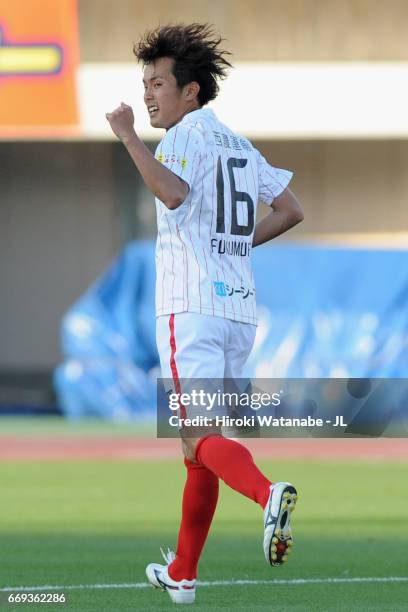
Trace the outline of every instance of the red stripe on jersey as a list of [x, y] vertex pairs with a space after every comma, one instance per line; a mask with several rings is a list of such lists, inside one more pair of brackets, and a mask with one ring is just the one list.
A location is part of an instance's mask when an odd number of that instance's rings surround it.
[[[191, 131], [193, 126], [191, 126], [189, 131], [188, 132], [185, 147], [182, 161], [185, 160], [186, 156], [186, 153], [189, 140]], [[180, 174], [180, 178], [183, 173], [184, 169], [184, 167], [182, 164], [182, 169]], [[191, 176], [190, 179], [189, 186], [191, 186]], [[193, 164], [192, 162], [192, 166], [193, 168]], [[193, 169], [192, 170], [193, 172]]]
[[[259, 184], [257, 188], [257, 184], [255, 178], [252, 163], [253, 160], [251, 156], [249, 156], [248, 161], [251, 171], [252, 181], [253, 179], [254, 193], [256, 196], [254, 202], [256, 208], [254, 214], [256, 220], [256, 215], [257, 207], [259, 196]], [[254, 306], [254, 300], [251, 300], [251, 304], [252, 314], [253, 319], [256, 319], [256, 314]], [[254, 288], [254, 281], [252, 273], [252, 265], [251, 268], [251, 276], [250, 281], [251, 279], [252, 288]], [[255, 228], [252, 235], [251, 246], [251, 250], [252, 248], [253, 240], [255, 231]], [[251, 254], [251, 261], [252, 259], [252, 252]]]
[[200, 312], [201, 314], [202, 309], [201, 288], [201, 277], [200, 266], [194, 247], [194, 243], [191, 236], [190, 228], [190, 224], [192, 215], [191, 210], [191, 200], [189, 203], [189, 217], [187, 220], [187, 226], [190, 239], [190, 241], [194, 256], [196, 261], [198, 273], [198, 288], [199, 294]]
[[175, 147], [176, 137], [178, 129], [179, 126], [177, 125], [175, 129], [173, 141], [172, 158], [172, 159], [169, 170], [170, 169], [171, 170], [172, 165], [173, 167], [174, 159], [174, 155]]
[[[231, 287], [234, 287], [234, 279], [233, 264], [231, 258], [229, 260], [227, 259], [225, 263], [227, 268], [229, 261], [229, 266]], [[223, 277], [223, 281], [227, 280], [227, 273], [225, 269], [224, 270], [223, 259], [222, 254], [219, 254], [218, 259], [221, 264], [221, 266]], [[232, 293], [231, 297], [230, 302], [227, 306], [231, 306], [234, 320], [236, 316], [234, 305], [234, 296]], [[222, 171], [224, 171], [223, 164], [223, 152], [221, 155], [221, 165]], [[231, 221], [230, 215], [226, 216], [226, 227], [227, 225], [227, 217], [228, 219], [228, 226]], [[227, 236], [230, 233], [226, 233], [222, 235], [224, 235], [224, 239], [227, 240]], [[224, 310], [224, 317], [225, 315], [225, 303], [223, 300]], [[213, 171], [215, 176], [215, 172], [216, 164]]]
[[170, 236], [170, 247], [172, 258], [172, 274], [173, 278], [172, 283], [172, 307], [174, 310], [174, 283], [175, 283], [174, 256], [172, 242], [173, 241], [172, 234], [169, 221], [168, 218], [167, 213], [165, 213], [165, 217], [167, 222], [168, 227]]
[[[183, 279], [185, 278], [184, 273], [184, 269], [186, 272], [186, 281], [184, 284], [186, 287], [186, 294], [187, 306], [186, 308], [188, 312], [189, 304], [188, 283], [189, 279], [188, 268], [188, 260], [187, 249], [185, 244], [181, 237], [179, 226], [180, 225], [176, 224], [177, 232], [178, 237], [182, 245], [183, 249]], [[184, 263], [184, 253], [185, 255], [185, 266]], [[184, 295], [184, 285], [183, 287], [183, 297]], [[184, 302], [184, 296], [183, 298], [183, 304]]]
[[[242, 257], [239, 258], [241, 271], [240, 276], [240, 287], [244, 286], [243, 285], [243, 266]], [[241, 173], [239, 172], [237, 173], [238, 191], [241, 191]], [[242, 318], [243, 316], [242, 303], [242, 299], [240, 296], [238, 299], [241, 315]], [[242, 174], [244, 175], [246, 192], [248, 193], [248, 187], [246, 178], [245, 174], [245, 170]], [[242, 152], [240, 155], [240, 159], [243, 159]], [[249, 210], [248, 212], [248, 223], [249, 221]], [[254, 213], [255, 214], [256, 210]]]
[[[212, 232], [213, 222], [214, 206], [213, 208], [214, 198], [214, 156], [212, 152], [210, 152], [212, 157], [213, 178], [212, 185], [211, 208], [211, 221], [209, 233], [209, 244], [211, 245]], [[214, 308], [213, 286], [213, 282], [210, 278], [211, 288], [211, 297], [212, 301], [213, 317], [215, 313]], [[210, 247], [210, 263], [213, 262], [213, 258], [211, 246]], [[218, 275], [216, 272], [217, 282], [218, 280]], [[225, 304], [224, 306], [224, 317], [225, 315]], [[208, 273], [208, 266], [207, 268], [207, 275]], [[214, 266], [210, 266], [213, 269]], [[205, 264], [207, 265], [207, 260]], [[203, 250], [204, 252], [204, 247]]]
[[[212, 211], [210, 235], [210, 239], [212, 237], [213, 217], [214, 190], [214, 186], [216, 185], [216, 176], [215, 172], [216, 165], [214, 156], [211, 151], [212, 159], [213, 178], [212, 183]], [[221, 260], [219, 254], [218, 258], [221, 264], [222, 271], [223, 275], [222, 281], [225, 281], [225, 275], [223, 267], [222, 258]], [[224, 318], [226, 314], [225, 305], [225, 301], [222, 302], [223, 306]], [[217, 281], [219, 280], [217, 266], [216, 262], [216, 275]], [[213, 303], [213, 312], [214, 310], [214, 301]], [[211, 249], [211, 259], [212, 257], [212, 251]], [[211, 291], [213, 292], [213, 286]], [[213, 293], [212, 294], [212, 300], [213, 298]]]
[[[171, 314], [169, 319], [170, 337], [170, 345], [171, 349], [170, 362], [170, 366], [172, 373], [173, 380], [175, 388], [177, 394], [181, 395], [181, 388], [179, 376], [175, 359], [176, 348], [175, 333], [174, 326], [174, 322], [175, 314]], [[179, 400], [180, 412], [180, 418], [186, 418], [186, 410], [184, 405]]]
[[[164, 286], [165, 268], [163, 264], [162, 283], [162, 304], [161, 309], [164, 309]], [[160, 257], [163, 259], [164, 254], [163, 251], [161, 236], [160, 230], [158, 228], [158, 236], [160, 244]]]
[[[188, 132], [186, 142], [183, 156], [183, 160], [186, 160], [186, 153], [191, 131], [195, 128], [196, 128], [198, 122], [197, 121], [194, 125], [190, 126], [190, 128]], [[194, 172], [194, 164], [195, 158], [197, 151], [196, 151], [192, 162], [191, 165], [191, 171], [190, 178], [188, 182], [190, 189], [192, 185], [192, 179]], [[180, 174], [181, 179], [184, 169], [185, 166], [182, 166], [182, 170]]]
[[[201, 248], [204, 259], [204, 261], [206, 272], [206, 276], [210, 283], [210, 289], [212, 304], [212, 312], [214, 317], [214, 307], [213, 288], [212, 281], [209, 277], [209, 273], [207, 259], [205, 251], [205, 247], [203, 243], [201, 243]], [[202, 193], [200, 205], [198, 224], [198, 231], [199, 237], [201, 240], [201, 215], [204, 197], [204, 179], [205, 169], [202, 174], [201, 187]], [[211, 200], [211, 225], [212, 223], [212, 217], [213, 213], [212, 210], [213, 204], [213, 200]], [[205, 163], [207, 163], [207, 153], [205, 156]], [[210, 229], [210, 238], [211, 236], [211, 227]]]

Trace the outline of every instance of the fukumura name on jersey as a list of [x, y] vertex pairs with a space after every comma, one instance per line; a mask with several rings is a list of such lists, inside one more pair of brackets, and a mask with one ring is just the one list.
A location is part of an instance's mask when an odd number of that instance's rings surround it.
[[250, 255], [251, 246], [248, 242], [244, 241], [235, 240], [231, 240], [212, 238], [211, 241], [211, 252], [216, 252], [221, 255], [225, 254], [237, 256], [242, 257], [249, 257]]

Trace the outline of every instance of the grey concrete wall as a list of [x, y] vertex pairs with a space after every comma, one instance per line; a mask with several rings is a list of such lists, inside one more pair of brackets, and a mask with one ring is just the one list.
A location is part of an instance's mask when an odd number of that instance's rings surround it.
[[132, 59], [132, 41], [137, 41], [143, 32], [159, 24], [196, 21], [213, 23], [227, 40], [225, 46], [234, 53], [233, 60], [299, 61], [408, 60], [408, 3], [404, 0], [390, 0], [379, 2], [372, 0], [250, 0], [211, 0], [207, 1], [161, 0], [150, 2], [143, 0], [116, 0], [113, 5], [111, 0], [79, 0], [81, 60], [87, 62], [128, 61]]
[[332, 233], [343, 232], [360, 233], [397, 232], [408, 231], [408, 142], [403, 140], [399, 141], [334, 141], [257, 143], [271, 164], [294, 170], [295, 174], [292, 185], [293, 189], [299, 197], [305, 209], [305, 221], [293, 231], [297, 235], [308, 233]]
[[112, 180], [111, 146], [86, 143], [54, 143], [44, 144], [0, 143], [1, 192], [0, 207], [0, 368], [27, 367], [48, 367], [59, 360], [59, 324], [61, 316], [67, 308], [100, 273], [113, 256], [115, 250], [114, 197]]

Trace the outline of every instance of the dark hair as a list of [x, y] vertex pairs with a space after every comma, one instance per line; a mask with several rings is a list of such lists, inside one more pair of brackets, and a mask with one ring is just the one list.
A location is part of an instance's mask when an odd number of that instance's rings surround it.
[[212, 25], [193, 23], [189, 25], [180, 24], [162, 26], [145, 33], [141, 41], [134, 44], [133, 51], [137, 59], [145, 64], [149, 64], [164, 56], [174, 59], [173, 73], [179, 88], [195, 80], [200, 86], [198, 97], [200, 105], [205, 105], [217, 96], [219, 89], [217, 78], [221, 79], [227, 77], [227, 68], [232, 66], [223, 56], [231, 54], [217, 48], [223, 39], [215, 34]]

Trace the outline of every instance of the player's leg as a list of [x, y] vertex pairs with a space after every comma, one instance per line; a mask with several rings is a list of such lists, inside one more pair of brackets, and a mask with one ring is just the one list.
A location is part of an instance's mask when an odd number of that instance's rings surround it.
[[195, 587], [198, 562], [208, 534], [217, 503], [219, 484], [218, 477], [209, 470], [196, 462], [192, 462], [185, 458], [184, 463], [187, 471], [182, 500], [182, 511], [177, 543], [176, 554], [169, 550], [163, 555], [167, 565], [152, 563], [147, 566], [146, 573], [151, 584], [168, 592], [172, 600], [176, 603], [193, 603], [195, 598]]
[[[167, 565], [150, 564], [146, 571], [149, 580], [154, 586], [166, 589], [174, 602], [187, 603], [194, 600], [197, 565], [206, 540], [218, 500], [218, 478], [214, 473], [196, 462], [194, 452], [191, 455], [185, 446], [186, 483], [184, 487], [181, 518], [176, 555], [170, 551], [165, 556]], [[159, 317], [157, 321], [157, 338], [163, 378], [171, 378], [175, 392], [181, 392], [180, 382], [192, 378], [214, 378], [224, 367], [223, 347], [220, 343], [220, 330], [213, 329], [214, 317], [204, 317], [187, 312], [169, 317]], [[223, 320], [217, 320], [214, 326], [220, 325]]]
[[230, 487], [259, 504], [264, 511], [264, 552], [266, 560], [270, 565], [280, 565], [286, 561], [293, 542], [291, 527], [291, 514], [294, 509], [297, 499], [297, 491], [291, 483], [285, 482], [277, 482], [273, 484], [261, 471], [254, 462], [251, 454], [246, 447], [234, 440], [225, 438], [220, 435], [211, 435], [198, 441], [196, 445], [196, 458], [198, 462], [224, 481]]
[[223, 480], [230, 487], [259, 504], [262, 508], [266, 507], [270, 491], [271, 482], [259, 469], [255, 464], [249, 450], [239, 442], [226, 438], [221, 435], [211, 434], [200, 439], [196, 445], [195, 450], [196, 460]]
[[[272, 483], [259, 469], [254, 462], [251, 454], [246, 447], [234, 440], [227, 439], [221, 436], [211, 435], [188, 443], [190, 455], [195, 451], [195, 455], [198, 462], [210, 470], [230, 487], [259, 504], [264, 511], [264, 552], [267, 562], [273, 565], [280, 565], [285, 561], [292, 545], [290, 518], [297, 499], [296, 489], [290, 483], [282, 482]], [[229, 321], [230, 329], [230, 339], [226, 346], [225, 357], [225, 379], [236, 379], [239, 387], [239, 380], [242, 376], [242, 371], [253, 345], [255, 334], [254, 326], [233, 321]]]
[[[208, 468], [232, 488], [256, 502], [264, 508], [269, 496], [271, 482], [262, 473], [255, 464], [249, 450], [237, 441], [225, 438], [220, 435], [205, 435], [199, 441], [193, 440], [193, 445], [187, 438], [184, 443], [189, 447], [190, 457], [193, 450], [194, 443], [195, 458], [198, 462]], [[223, 373], [225, 381], [241, 379], [243, 368], [252, 349], [255, 337], [256, 327], [252, 325], [248, 325], [229, 320], [225, 320], [226, 337], [224, 355], [224, 369]]]
[[183, 494], [182, 509], [182, 515], [178, 537], [178, 542], [176, 552], [176, 558], [169, 570], [169, 575], [176, 580], [196, 578], [198, 562], [207, 537], [218, 500], [218, 477], [202, 465], [185, 458], [184, 462], [187, 470], [187, 476]]

